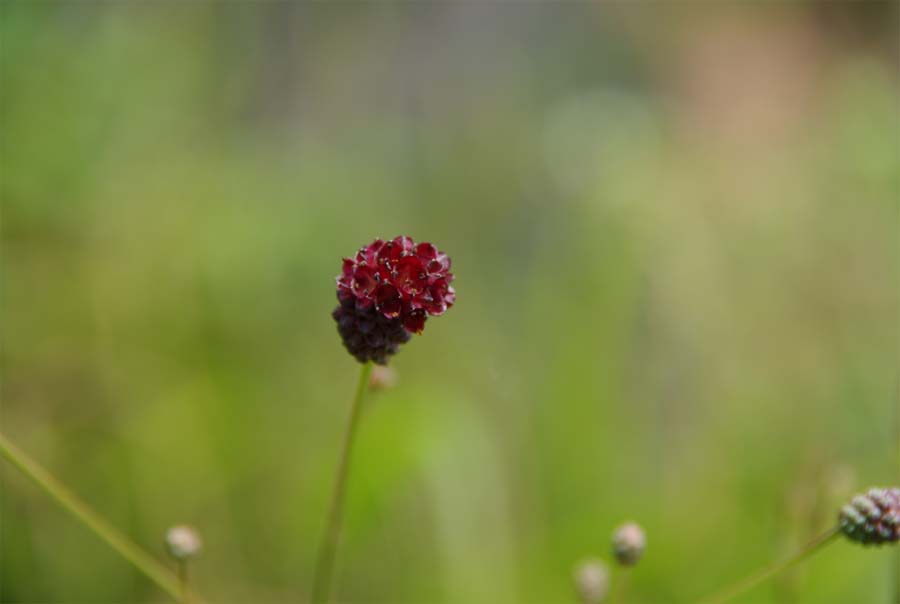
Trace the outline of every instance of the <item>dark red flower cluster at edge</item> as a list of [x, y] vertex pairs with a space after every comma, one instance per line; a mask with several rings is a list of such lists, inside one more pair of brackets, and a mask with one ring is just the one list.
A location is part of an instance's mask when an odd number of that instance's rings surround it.
[[453, 305], [455, 298], [449, 257], [428, 242], [416, 244], [410, 237], [400, 236], [388, 241], [378, 239], [360, 249], [354, 257], [344, 259], [341, 273], [337, 278], [337, 296], [340, 304], [333, 313], [345, 346], [361, 362], [372, 361], [382, 364], [409, 338], [409, 334], [423, 332], [427, 317], [440, 315]]

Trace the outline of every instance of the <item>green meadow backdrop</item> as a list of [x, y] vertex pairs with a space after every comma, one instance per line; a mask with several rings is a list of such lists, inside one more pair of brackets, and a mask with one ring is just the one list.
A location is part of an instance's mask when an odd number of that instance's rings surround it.
[[[648, 532], [648, 553], [630, 576], [628, 603], [688, 602], [798, 548], [833, 522], [839, 506], [860, 488], [898, 482], [898, 108], [897, 6], [891, 3], [383, 3], [6, 1], [0, 9], [0, 192], [2, 196], [2, 430], [129, 536], [162, 558], [165, 529], [190, 523], [202, 533], [206, 552], [191, 568], [193, 584], [213, 603], [305, 602], [358, 365], [342, 348], [330, 315], [341, 257], [375, 238], [403, 234], [434, 242], [453, 257], [458, 303], [394, 358], [398, 382], [367, 405], [356, 453], [338, 574], [338, 598], [346, 603], [573, 603], [572, 566], [586, 556], [608, 556], [610, 533], [623, 520], [638, 520]], [[0, 601], [7, 603], [165, 602], [165, 596], [7, 464], [0, 464]], [[832, 603], [888, 601], [897, 565], [894, 553], [841, 542], [738, 601]]]

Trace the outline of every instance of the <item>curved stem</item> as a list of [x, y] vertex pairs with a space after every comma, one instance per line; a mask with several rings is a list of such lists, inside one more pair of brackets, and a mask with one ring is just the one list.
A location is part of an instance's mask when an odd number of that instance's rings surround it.
[[839, 529], [835, 527], [818, 537], [799, 552], [785, 560], [771, 564], [761, 569], [739, 581], [700, 601], [701, 604], [720, 604], [748, 590], [774, 575], [789, 568], [805, 559], [832, 541], [840, 533]]
[[344, 438], [341, 455], [333, 489], [325, 532], [319, 545], [313, 583], [312, 604], [325, 604], [329, 601], [333, 579], [335, 559], [340, 536], [343, 514], [343, 505], [353, 446], [361, 413], [362, 405], [372, 367], [372, 363], [364, 363], [361, 368], [355, 395], [352, 404]]
[[113, 527], [42, 467], [0, 433], [0, 454], [30, 479], [61, 506], [120, 555], [177, 601], [181, 601], [182, 595], [178, 582], [168, 569]]

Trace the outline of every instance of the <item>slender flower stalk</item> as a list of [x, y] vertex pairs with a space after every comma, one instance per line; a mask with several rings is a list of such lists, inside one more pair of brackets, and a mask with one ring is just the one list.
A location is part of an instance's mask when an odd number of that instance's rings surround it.
[[177, 565], [177, 573], [181, 591], [181, 595], [183, 604], [190, 604], [190, 591], [188, 575], [188, 566], [186, 561], [179, 561]]
[[610, 604], [625, 604], [628, 599], [628, 594], [630, 569], [621, 565], [613, 572], [612, 579], [612, 585], [610, 597]]
[[340, 460], [335, 480], [325, 529], [319, 546], [313, 582], [312, 604], [326, 604], [330, 598], [334, 572], [334, 565], [340, 537], [343, 515], [343, 509], [352, 453], [362, 409], [364, 398], [368, 385], [373, 363], [367, 362], [362, 365], [345, 433]]
[[414, 334], [421, 334], [429, 317], [443, 315], [456, 301], [450, 257], [428, 242], [415, 243], [410, 237], [399, 236], [389, 241], [377, 239], [342, 261], [341, 272], [336, 278], [338, 306], [331, 312], [345, 348], [362, 366], [345, 434], [324, 532], [319, 546], [313, 579], [312, 604], [327, 604], [331, 596], [336, 555], [340, 539], [345, 495], [353, 449], [366, 391], [369, 387], [373, 364], [384, 366]]
[[108, 523], [79, 498], [42, 467], [0, 433], [0, 454], [25, 475], [61, 506], [120, 555], [177, 601], [185, 601], [178, 581], [168, 569]]
[[891, 562], [891, 571], [890, 575], [892, 592], [891, 601], [894, 604], [900, 604], [900, 550], [896, 550], [893, 555]]
[[721, 604], [756, 586], [772, 576], [789, 568], [802, 561], [834, 540], [841, 532], [840, 527], [835, 527], [818, 537], [799, 552], [784, 560], [772, 564], [760, 569], [741, 580], [700, 601], [700, 604]]
[[[896, 481], [900, 485], [900, 373], [898, 373], [895, 380], [894, 403], [894, 435], [895, 451], [897, 454], [897, 468]], [[890, 578], [891, 602], [894, 604], [900, 604], [900, 550], [896, 550], [892, 557], [890, 569]]]

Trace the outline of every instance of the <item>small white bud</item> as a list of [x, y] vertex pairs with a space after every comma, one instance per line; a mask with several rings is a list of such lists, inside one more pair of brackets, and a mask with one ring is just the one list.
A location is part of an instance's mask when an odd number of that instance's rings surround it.
[[622, 525], [616, 529], [613, 535], [613, 555], [619, 563], [626, 566], [630, 566], [636, 564], [643, 554], [646, 546], [646, 537], [642, 528], [637, 523], [629, 522]]
[[602, 561], [595, 559], [589, 559], [579, 563], [574, 572], [574, 580], [576, 589], [582, 604], [600, 604], [607, 596], [609, 588], [609, 572], [606, 565]]
[[179, 525], [171, 528], [166, 532], [165, 541], [166, 548], [169, 554], [177, 560], [182, 561], [192, 558], [199, 554], [202, 548], [202, 542], [196, 530], [191, 527], [183, 525]]

